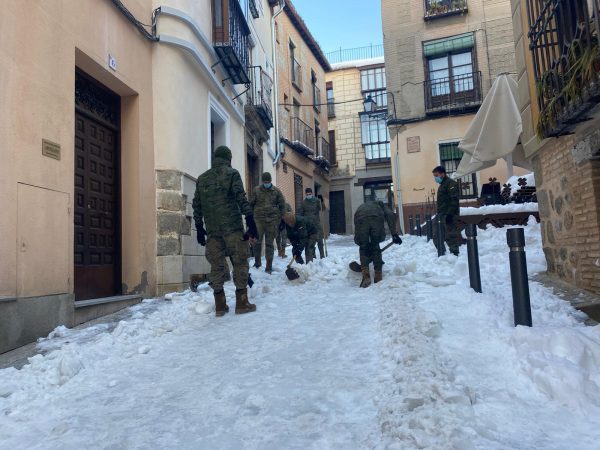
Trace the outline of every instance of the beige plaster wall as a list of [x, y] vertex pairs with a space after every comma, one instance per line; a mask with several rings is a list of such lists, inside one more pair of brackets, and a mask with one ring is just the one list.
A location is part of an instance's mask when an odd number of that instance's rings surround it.
[[[137, 286], [142, 293], [151, 294], [153, 290], [141, 282], [145, 278], [152, 287], [155, 278], [154, 247], [154, 163], [152, 117], [151, 45], [118, 12], [110, 2], [57, 0], [50, 2], [27, 0], [10, 0], [3, 3], [0, 24], [3, 36], [0, 63], [0, 141], [4, 143], [1, 148], [0, 179], [0, 235], [0, 296], [28, 296], [61, 291], [72, 294], [73, 266], [74, 115], [74, 90], [75, 66], [79, 67], [122, 96], [122, 121], [121, 146], [123, 178], [122, 218], [123, 222], [123, 282], [131, 289]], [[19, 200], [19, 186], [26, 186], [34, 198], [53, 192], [68, 199], [68, 207], [55, 209]], [[63, 226], [38, 227], [30, 228], [34, 235], [21, 234], [21, 243], [17, 242], [18, 219], [25, 212], [28, 221], [40, 223], [48, 222], [68, 224], [65, 239]], [[152, 12], [150, 0], [130, 0], [127, 5], [136, 16], [148, 21]], [[61, 161], [42, 156], [42, 139], [48, 139], [61, 145]], [[109, 52], [118, 60], [117, 71], [110, 70], [107, 63]], [[52, 242], [64, 239], [67, 246], [47, 251]], [[17, 288], [17, 278], [36, 280], [33, 284]], [[40, 265], [54, 267], [52, 271], [39, 270]]]

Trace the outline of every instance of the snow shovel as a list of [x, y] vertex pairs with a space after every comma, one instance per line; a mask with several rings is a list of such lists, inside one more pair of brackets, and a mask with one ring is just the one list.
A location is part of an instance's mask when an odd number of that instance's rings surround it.
[[[350, 270], [354, 272], [360, 273], [361, 271], [361, 266], [359, 262], [354, 261], [349, 264], [349, 266]], [[385, 245], [381, 250], [381, 252], [383, 252], [393, 245], [395, 243], [393, 241]]]
[[285, 273], [288, 279], [288, 280], [292, 281], [297, 279], [300, 278], [300, 277], [297, 271], [291, 267], [293, 263], [295, 260], [295, 256], [292, 256], [292, 258], [288, 265], [286, 270]]

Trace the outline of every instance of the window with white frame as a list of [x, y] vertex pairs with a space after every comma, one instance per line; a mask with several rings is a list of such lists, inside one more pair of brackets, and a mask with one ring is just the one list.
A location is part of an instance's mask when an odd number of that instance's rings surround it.
[[372, 68], [361, 70], [361, 90], [364, 98], [370, 96], [375, 101], [377, 109], [387, 109], [387, 99], [386, 82], [385, 67], [375, 67], [377, 68]]
[[365, 155], [367, 162], [384, 162], [389, 160], [390, 156], [390, 141], [386, 118], [386, 114], [361, 114], [360, 118], [361, 122], [361, 129], [362, 143], [365, 151]]

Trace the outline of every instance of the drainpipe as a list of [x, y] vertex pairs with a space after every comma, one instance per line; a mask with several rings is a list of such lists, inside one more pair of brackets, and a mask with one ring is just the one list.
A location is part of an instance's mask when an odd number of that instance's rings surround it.
[[272, 49], [273, 71], [274, 79], [273, 100], [275, 143], [275, 157], [273, 161], [273, 166], [275, 166], [281, 157], [280, 145], [279, 119], [278, 96], [279, 89], [278, 88], [278, 69], [277, 54], [276, 47], [277, 49], [275, 19], [283, 12], [286, 5], [285, 0], [279, 0], [279, 10], [275, 13], [271, 19], [271, 29]]

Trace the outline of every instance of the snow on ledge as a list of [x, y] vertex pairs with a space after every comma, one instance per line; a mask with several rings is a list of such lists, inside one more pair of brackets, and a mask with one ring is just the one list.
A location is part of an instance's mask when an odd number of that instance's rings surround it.
[[517, 204], [513, 203], [504, 205], [488, 205], [477, 208], [475, 207], [460, 207], [460, 216], [475, 215], [484, 215], [506, 213], [538, 212], [538, 203], [532, 202]]
[[349, 61], [338, 63], [331, 64], [332, 69], [333, 71], [338, 70], [352, 68], [357, 68], [370, 65], [384, 64], [384, 57], [376, 57], [374, 58], [362, 59]]

